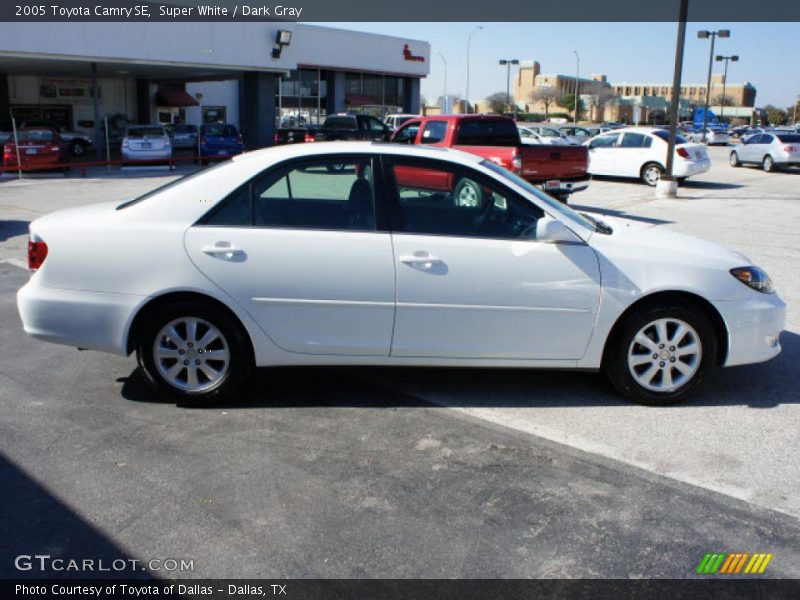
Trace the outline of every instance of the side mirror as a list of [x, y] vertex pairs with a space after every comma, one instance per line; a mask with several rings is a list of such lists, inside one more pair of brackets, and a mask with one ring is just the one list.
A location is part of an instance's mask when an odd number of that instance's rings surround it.
[[562, 222], [547, 215], [545, 215], [537, 221], [536, 230], [536, 238], [538, 241], [558, 243], [559, 242], [575, 242], [580, 241], [574, 233]]

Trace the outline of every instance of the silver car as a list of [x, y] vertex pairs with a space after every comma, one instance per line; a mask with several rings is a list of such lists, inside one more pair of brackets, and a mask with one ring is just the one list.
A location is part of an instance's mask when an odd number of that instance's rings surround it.
[[198, 143], [198, 129], [196, 125], [181, 124], [177, 124], [170, 127], [169, 132], [173, 149], [193, 149], [197, 147]]
[[[709, 145], [727, 145], [730, 140], [729, 134], [725, 131], [706, 128], [705, 131], [705, 142]], [[700, 143], [703, 142], [703, 128], [690, 132], [686, 136], [689, 141]]]
[[561, 137], [551, 136], [547, 137], [535, 132], [528, 127], [518, 126], [518, 129], [522, 143], [532, 145], [569, 145], [569, 142], [565, 138]]
[[553, 145], [577, 145], [570, 142], [557, 128], [549, 126], [534, 124], [529, 124], [525, 123], [520, 125], [531, 132], [536, 134], [542, 138], [544, 142]]
[[736, 145], [730, 156], [730, 165], [737, 168], [743, 164], [753, 164], [760, 165], [765, 172], [771, 172], [780, 167], [800, 166], [800, 133], [767, 132], [755, 135]]
[[558, 128], [562, 135], [573, 145], [579, 145], [589, 140], [592, 136], [588, 129], [581, 127], [570, 125], [560, 125]]
[[169, 136], [163, 125], [129, 125], [126, 129], [121, 146], [121, 152], [123, 161], [170, 162], [172, 157], [172, 147]]

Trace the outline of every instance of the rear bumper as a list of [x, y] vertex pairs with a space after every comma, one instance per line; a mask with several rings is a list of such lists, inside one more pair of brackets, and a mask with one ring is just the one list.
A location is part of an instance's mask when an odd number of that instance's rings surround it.
[[169, 149], [141, 151], [122, 150], [121, 154], [124, 161], [136, 162], [141, 161], [167, 161], [171, 159], [173, 150]]
[[200, 156], [205, 157], [227, 156], [240, 154], [244, 152], [244, 145], [212, 145], [204, 144], [200, 146]]
[[724, 366], [731, 366], [763, 362], [775, 357], [781, 350], [779, 337], [785, 326], [786, 314], [786, 304], [775, 294], [761, 294], [754, 292], [757, 296], [744, 301], [723, 301], [713, 302], [725, 322], [728, 333], [728, 353]]
[[121, 355], [127, 355], [127, 328], [133, 314], [145, 299], [138, 296], [46, 288], [36, 284], [34, 279], [20, 289], [17, 295], [17, 306], [25, 332], [34, 338], [54, 343], [108, 352]]
[[591, 175], [587, 174], [579, 177], [561, 178], [555, 178], [543, 181], [538, 179], [533, 183], [549, 194], [558, 195], [567, 195], [587, 189], [591, 179]]
[[711, 161], [707, 158], [701, 161], [675, 160], [673, 168], [673, 173], [675, 177], [687, 177], [704, 173], [710, 170], [711, 166]]

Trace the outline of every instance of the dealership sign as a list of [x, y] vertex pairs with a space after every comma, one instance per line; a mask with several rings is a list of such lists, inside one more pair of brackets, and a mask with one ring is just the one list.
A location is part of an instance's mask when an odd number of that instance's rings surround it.
[[409, 48], [408, 44], [405, 44], [403, 50], [403, 54], [405, 61], [425, 62], [424, 56], [414, 55]]

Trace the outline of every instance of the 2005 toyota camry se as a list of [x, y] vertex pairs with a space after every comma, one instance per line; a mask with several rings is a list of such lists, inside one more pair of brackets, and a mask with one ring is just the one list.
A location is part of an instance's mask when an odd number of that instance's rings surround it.
[[786, 310], [765, 273], [741, 255], [710, 243], [656, 227], [609, 219], [608, 223], [572, 210], [492, 162], [459, 151], [356, 142], [285, 146], [252, 152], [167, 185], [131, 201], [103, 203], [54, 213], [32, 222], [29, 249], [30, 280], [17, 294], [24, 330], [39, 339], [125, 355], [135, 351], [149, 385], [189, 405], [203, 405], [232, 395], [255, 366], [300, 365], [403, 365], [601, 369], [624, 396], [644, 404], [670, 404], [694, 390], [712, 368], [764, 361], [778, 355]]

